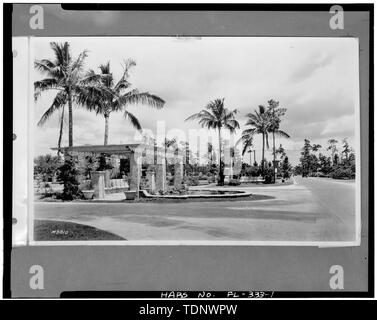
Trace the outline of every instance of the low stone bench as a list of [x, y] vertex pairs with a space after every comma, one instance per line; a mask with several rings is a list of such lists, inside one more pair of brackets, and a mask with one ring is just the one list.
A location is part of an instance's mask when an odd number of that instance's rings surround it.
[[240, 182], [243, 183], [262, 183], [266, 180], [264, 178], [260, 177], [248, 177], [244, 176], [240, 178]]
[[110, 188], [129, 188], [129, 186], [128, 182], [123, 179], [111, 179], [110, 182]]

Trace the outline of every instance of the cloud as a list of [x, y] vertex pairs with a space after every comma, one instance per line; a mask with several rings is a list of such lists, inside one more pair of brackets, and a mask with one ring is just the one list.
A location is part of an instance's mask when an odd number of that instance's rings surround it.
[[328, 54], [322, 54], [318, 55], [314, 55], [310, 57], [309, 57], [295, 70], [291, 76], [291, 80], [295, 82], [299, 81], [303, 81], [311, 76], [320, 69], [324, 68], [329, 65], [330, 65], [333, 60], [332, 56]]
[[340, 117], [335, 121], [331, 120], [326, 121], [324, 128], [321, 133], [322, 136], [340, 135], [341, 136], [354, 136], [355, 128], [355, 117], [352, 115], [344, 115]]

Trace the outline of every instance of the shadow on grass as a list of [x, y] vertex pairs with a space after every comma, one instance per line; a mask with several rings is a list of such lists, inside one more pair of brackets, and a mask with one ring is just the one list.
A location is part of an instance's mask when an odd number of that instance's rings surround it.
[[69, 222], [49, 220], [34, 220], [34, 241], [68, 241], [91, 240], [126, 240], [126, 239], [112, 233], [89, 226], [81, 224]]
[[185, 198], [181, 199], [175, 198], [147, 198], [141, 197], [137, 200], [124, 200], [121, 202], [128, 203], [126, 202], [135, 203], [178, 203], [201, 202], [223, 202], [242, 201], [246, 201], [265, 200], [276, 199], [272, 196], [262, 195], [253, 194], [249, 196], [235, 197], [227, 196], [215, 198]]

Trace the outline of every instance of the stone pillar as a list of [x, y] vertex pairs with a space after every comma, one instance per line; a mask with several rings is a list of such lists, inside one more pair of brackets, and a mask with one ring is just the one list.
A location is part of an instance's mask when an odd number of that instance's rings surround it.
[[94, 197], [97, 199], [104, 199], [105, 197], [105, 172], [103, 171], [93, 171], [91, 174], [92, 181], [92, 185], [94, 190]]
[[111, 169], [107, 169], [106, 171], [105, 169], [105, 186], [106, 188], [110, 188], [111, 186], [110, 178], [111, 176]]
[[136, 194], [138, 198], [141, 175], [141, 163], [142, 165], [141, 158], [141, 153], [137, 151], [139, 150], [135, 150], [131, 153], [130, 158], [130, 190], [136, 191]]
[[166, 190], [166, 168], [164, 163], [162, 163], [156, 165], [156, 190], [159, 191], [165, 192]]
[[156, 192], [155, 173], [155, 171], [153, 170], [149, 170], [148, 168], [147, 175], [147, 181], [150, 192], [153, 194]]
[[177, 155], [175, 159], [174, 166], [174, 187], [179, 189], [182, 187], [183, 175], [183, 158], [179, 155]]
[[165, 192], [166, 190], [166, 170], [165, 151], [163, 150], [157, 150], [156, 168], [155, 172], [156, 184], [156, 190], [159, 191]]

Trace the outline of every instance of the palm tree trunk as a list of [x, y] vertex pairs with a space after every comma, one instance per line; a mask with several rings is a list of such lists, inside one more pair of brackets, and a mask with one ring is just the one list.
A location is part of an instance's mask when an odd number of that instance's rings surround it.
[[223, 185], [224, 184], [224, 180], [223, 169], [221, 158], [222, 151], [221, 144], [221, 128], [218, 129], [219, 145], [219, 170], [218, 183], [219, 185]]
[[72, 95], [70, 89], [68, 92], [68, 96], [69, 120], [69, 147], [73, 146], [73, 123], [72, 106]]
[[104, 145], [107, 145], [108, 143], [108, 138], [109, 122], [109, 114], [105, 114], [104, 116], [105, 120], [105, 126], [104, 141]]
[[58, 148], [57, 155], [59, 158], [61, 151], [61, 144], [63, 131], [64, 117], [65, 105], [63, 105], [61, 117], [60, 122], [60, 127], [58, 143]]
[[164, 155], [165, 167], [165, 171], [167, 175], [168, 172], [168, 168], [167, 153], [167, 139], [165, 135], [164, 146]]
[[262, 176], [264, 176], [264, 161], [265, 145], [265, 135], [266, 134], [262, 133], [263, 142], [262, 143], [262, 163], [261, 161], [262, 167]]
[[276, 175], [275, 170], [276, 172], [275, 167], [276, 158], [275, 139], [275, 130], [273, 130], [273, 157], [273, 171], [274, 169], [273, 175], [274, 179], [273, 177], [273, 183], [277, 182], [276, 181]]
[[165, 160], [164, 158], [165, 164], [165, 171], [166, 173], [168, 172], [168, 168], [167, 153], [167, 148], [166, 143], [164, 148], [165, 158], [164, 156]]

